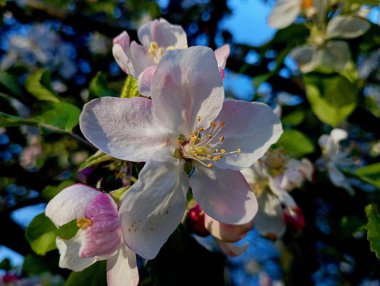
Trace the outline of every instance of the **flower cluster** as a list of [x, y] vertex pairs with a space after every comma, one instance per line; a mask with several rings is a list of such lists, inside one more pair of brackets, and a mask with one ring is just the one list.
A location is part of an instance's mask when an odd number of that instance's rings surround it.
[[130, 281], [131, 285], [137, 285], [138, 277], [134, 253], [146, 259], [153, 259], [183, 218], [186, 208], [186, 197], [190, 187], [192, 195], [207, 216], [221, 224], [236, 225], [249, 224], [257, 212], [257, 203], [255, 195], [240, 170], [247, 168], [256, 162], [281, 135], [282, 127], [279, 119], [266, 104], [224, 99], [223, 72], [230, 47], [225, 46], [215, 51], [203, 46], [187, 47], [186, 35], [182, 28], [160, 19], [149, 23], [139, 29], [138, 36], [142, 45], [130, 41], [128, 34], [124, 32], [114, 40], [113, 53], [120, 67], [129, 75], [137, 79], [140, 92], [146, 97], [121, 98], [104, 97], [93, 100], [85, 105], [80, 117], [80, 128], [85, 137], [96, 147], [114, 158], [130, 162], [145, 162], [136, 182], [129, 188], [118, 206], [111, 196], [84, 185], [74, 185], [63, 190], [47, 205], [46, 214], [59, 227], [75, 219], [80, 231], [70, 240], [58, 238], [57, 243], [61, 255], [60, 266], [78, 271], [99, 260], [107, 260], [109, 285], [119, 285], [120, 281]]
[[[277, 28], [284, 28], [295, 22], [298, 16], [305, 16], [306, 26], [310, 31], [310, 35], [306, 44], [295, 48], [290, 52], [290, 56], [295, 60], [301, 72], [306, 73], [313, 71], [321, 67], [338, 72], [342, 72], [345, 69], [351, 58], [349, 46], [345, 39], [352, 39], [363, 35], [371, 26], [366, 19], [362, 18], [361, 14], [354, 11], [347, 13], [348, 9], [343, 9], [336, 11], [334, 17], [330, 18], [327, 16], [333, 6], [339, 7], [339, 4], [344, 5], [343, 1], [315, 0], [278, 0], [268, 20], [271, 26]], [[345, 11], [345, 14], [341, 14], [340, 11]]]

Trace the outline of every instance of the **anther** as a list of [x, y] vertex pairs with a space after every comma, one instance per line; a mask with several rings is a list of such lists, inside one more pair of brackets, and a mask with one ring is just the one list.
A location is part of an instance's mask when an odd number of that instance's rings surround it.
[[77, 219], [77, 226], [82, 229], [85, 230], [92, 225], [93, 221], [91, 219], [84, 217], [82, 217]]
[[223, 155], [224, 153], [225, 155], [226, 151], [225, 149], [221, 149], [220, 151]]
[[224, 136], [220, 136], [222, 137], [219, 137], [219, 141], [223, 142], [224, 140]]
[[241, 153], [241, 149], [239, 148], [235, 151], [239, 154]]
[[206, 166], [209, 168], [213, 168], [213, 164], [210, 163]]

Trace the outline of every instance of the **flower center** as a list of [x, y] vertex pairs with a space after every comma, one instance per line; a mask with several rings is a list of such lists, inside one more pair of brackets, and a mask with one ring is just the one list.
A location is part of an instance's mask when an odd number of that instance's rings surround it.
[[[211, 123], [210, 127], [205, 130], [202, 128], [197, 128], [191, 132], [190, 138], [185, 138], [185, 136], [181, 134], [177, 139], [177, 144], [180, 145], [179, 152], [180, 156], [186, 159], [192, 159], [209, 168], [213, 168], [214, 165], [213, 162], [220, 160], [225, 156], [236, 154], [240, 154], [240, 148], [229, 152], [223, 149], [223, 145], [224, 137], [220, 133], [225, 126], [225, 123], [222, 121], [215, 122], [215, 121]], [[200, 117], [198, 117], [196, 122], [200, 122]]]
[[82, 229], [85, 230], [93, 224], [93, 221], [91, 219], [84, 217], [82, 217], [77, 219], [77, 226]]
[[164, 47], [160, 47], [157, 42], [154, 41], [150, 43], [149, 49], [149, 53], [153, 59], [156, 64], [158, 64], [159, 61], [166, 51], [170, 50], [174, 50], [176, 48], [173, 46], [169, 46], [165, 48]]

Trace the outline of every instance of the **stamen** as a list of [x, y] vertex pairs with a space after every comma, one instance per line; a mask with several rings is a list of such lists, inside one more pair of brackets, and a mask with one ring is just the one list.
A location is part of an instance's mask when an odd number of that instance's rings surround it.
[[84, 217], [82, 217], [77, 219], [77, 226], [82, 229], [85, 230], [93, 224], [93, 221], [91, 219]]
[[210, 163], [206, 166], [209, 168], [213, 168], [213, 164]]
[[219, 141], [223, 142], [224, 140], [224, 136], [220, 136], [222, 137], [219, 137]]

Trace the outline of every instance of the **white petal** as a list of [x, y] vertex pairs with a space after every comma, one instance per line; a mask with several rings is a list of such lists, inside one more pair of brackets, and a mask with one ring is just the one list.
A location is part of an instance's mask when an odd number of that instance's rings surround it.
[[334, 164], [330, 163], [328, 164], [328, 168], [329, 176], [331, 181], [335, 186], [345, 188], [343, 189], [347, 190], [350, 195], [354, 195], [354, 190], [350, 185], [347, 180], [345, 176]]
[[86, 258], [79, 258], [79, 252], [82, 242], [82, 237], [83, 231], [79, 230], [73, 238], [69, 240], [65, 240], [58, 237], [56, 238], [56, 242], [60, 255], [59, 267], [69, 269], [75, 271], [81, 271], [96, 262], [98, 260], [94, 257]]
[[304, 73], [306, 73], [312, 71], [320, 65], [320, 60], [318, 57], [318, 53], [316, 49], [314, 47], [310, 46], [301, 46], [303, 47], [298, 47], [294, 49], [290, 52], [289, 56], [294, 59], [298, 66], [300, 70]]
[[301, 10], [301, 1], [299, 0], [278, 0], [269, 17], [268, 21], [270, 26], [281, 29], [286, 27], [293, 23], [299, 14]]
[[271, 234], [276, 236], [277, 238], [282, 236], [285, 233], [286, 227], [282, 208], [281, 203], [277, 197], [273, 195], [271, 195], [268, 191], [264, 191], [258, 198], [259, 206], [259, 210], [257, 214], [254, 219], [254, 225], [261, 234], [266, 235]]
[[223, 85], [222, 81], [214, 54], [212, 50], [206, 47], [199, 46], [181, 50], [174, 50], [166, 52], [158, 64], [157, 69], [152, 81], [150, 94], [153, 102], [153, 110], [154, 114], [167, 129], [175, 131], [179, 134], [189, 135], [197, 122], [197, 117], [200, 117], [197, 127], [202, 127], [206, 129], [219, 113], [222, 107], [224, 96]]
[[329, 38], [355, 38], [364, 34], [368, 30], [370, 26], [367, 20], [354, 16], [337, 16], [332, 18], [329, 22], [327, 26], [326, 37]]
[[225, 126], [220, 133], [220, 136], [224, 136], [224, 140], [220, 148], [224, 148], [227, 152], [231, 152], [240, 149], [240, 154], [228, 155], [224, 156], [222, 160], [215, 162], [215, 165], [221, 168], [236, 169], [241, 169], [249, 167], [261, 157], [263, 156], [270, 146], [276, 142], [282, 133], [282, 127], [281, 122], [270, 107], [262, 103], [253, 103], [235, 100], [225, 100], [222, 110], [216, 120], [225, 122]]
[[185, 32], [181, 26], [177, 25], [173, 25], [169, 23], [164, 19], [159, 19], [147, 23], [141, 27], [138, 31], [138, 37], [140, 41], [144, 46], [148, 47], [152, 41], [157, 42], [159, 46], [165, 48], [169, 46], [179, 49], [187, 48], [187, 37]]
[[218, 169], [213, 170], [199, 165], [196, 165], [194, 174], [190, 178], [190, 185], [192, 189], [194, 197], [202, 209], [211, 217], [223, 223], [230, 224], [244, 224], [250, 222], [257, 212], [257, 202], [254, 194], [242, 174], [238, 171]]
[[45, 212], [46, 216], [50, 218], [55, 225], [59, 227], [67, 223], [80, 217], [84, 217], [85, 209], [88, 203], [90, 203], [96, 196], [100, 194], [96, 189], [80, 184], [76, 184], [66, 188], [59, 193], [47, 204]]
[[147, 97], [151, 96], [150, 95], [150, 88], [153, 76], [155, 74], [157, 65], [152, 65], [147, 68], [139, 75], [138, 80], [138, 84], [139, 92], [143, 95]]
[[80, 117], [80, 127], [82, 132], [87, 139], [98, 148], [111, 156], [119, 159], [137, 162], [143, 162], [152, 159], [159, 161], [171, 156], [174, 151], [168, 145], [168, 136], [157, 123], [153, 118], [152, 109], [152, 101], [148, 99], [139, 97], [129, 98], [122, 98], [105, 97], [93, 100], [85, 105]]
[[129, 247], [135, 252], [146, 259], [153, 259], [158, 253], [160, 249], [179, 224], [184, 214], [186, 203], [185, 195], [188, 189], [188, 178], [183, 169], [183, 163], [177, 161], [167, 162], [158, 162], [148, 161], [140, 173], [138, 180], [125, 195], [120, 210], [120, 216], [124, 237]]
[[343, 41], [330, 41], [326, 43], [325, 47], [319, 50], [319, 57], [321, 61], [320, 64], [326, 67], [334, 69], [336, 71], [343, 71], [345, 67], [349, 61], [351, 57], [349, 47], [347, 43]]
[[338, 128], [336, 128], [332, 130], [330, 135], [332, 140], [337, 144], [339, 144], [340, 141], [345, 140], [348, 136], [348, 134], [346, 130]]
[[218, 66], [220, 70], [225, 68], [227, 59], [230, 53], [230, 46], [227, 44], [220, 47], [214, 51], [215, 56], [217, 61]]
[[137, 286], [139, 281], [139, 275], [136, 263], [136, 255], [124, 244], [119, 250], [117, 254], [107, 260], [107, 286]]

